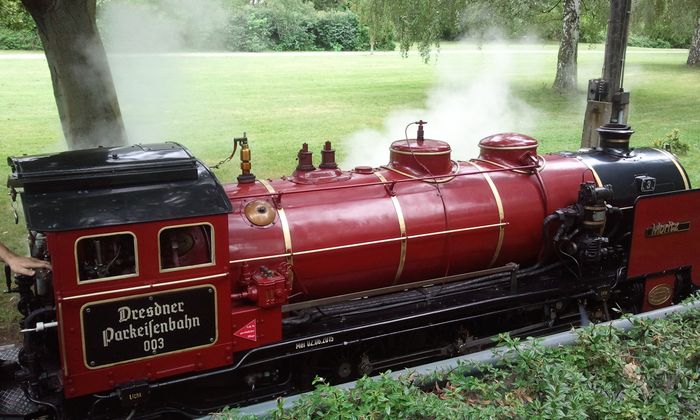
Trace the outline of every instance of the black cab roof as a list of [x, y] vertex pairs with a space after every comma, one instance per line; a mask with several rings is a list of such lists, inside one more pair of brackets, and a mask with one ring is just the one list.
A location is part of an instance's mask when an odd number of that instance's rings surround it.
[[22, 189], [20, 193], [27, 225], [31, 230], [44, 231], [60, 231], [227, 213], [231, 211], [231, 205], [220, 183], [209, 169], [180, 144], [168, 143], [96, 148], [41, 155], [10, 157], [8, 161], [12, 171], [7, 183], [9, 188]]

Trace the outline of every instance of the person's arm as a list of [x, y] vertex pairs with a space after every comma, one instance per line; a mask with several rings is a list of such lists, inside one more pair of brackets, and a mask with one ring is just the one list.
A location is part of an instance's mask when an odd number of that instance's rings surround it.
[[34, 269], [38, 268], [51, 269], [49, 262], [40, 260], [35, 258], [21, 256], [14, 253], [0, 242], [0, 260], [4, 261], [14, 273], [30, 276], [36, 274]]

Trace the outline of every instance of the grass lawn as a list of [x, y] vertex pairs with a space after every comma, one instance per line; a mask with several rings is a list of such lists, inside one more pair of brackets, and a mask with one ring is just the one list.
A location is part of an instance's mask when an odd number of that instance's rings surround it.
[[[404, 109], [432, 108], [431, 112], [402, 112], [401, 125], [419, 118], [439, 118], [440, 124], [427, 125], [427, 135], [452, 128], [464, 134], [458, 141], [474, 145], [483, 134], [499, 131], [520, 131], [541, 140], [541, 151], [574, 150], [578, 148], [588, 79], [600, 76], [603, 56], [601, 46], [581, 46], [579, 56], [579, 93], [565, 96], [552, 92], [557, 50], [555, 45], [486, 46], [481, 50], [469, 45], [446, 44], [436, 63], [423, 64], [417, 53], [403, 59], [398, 53], [226, 54], [202, 54], [113, 57], [113, 69], [124, 116], [134, 142], [176, 141], [185, 145], [209, 165], [217, 162], [230, 154], [231, 139], [247, 131], [253, 152], [253, 171], [257, 176], [274, 177], [288, 174], [294, 169], [296, 149], [305, 141], [317, 152], [325, 139], [333, 140], [341, 161], [349, 152], [352, 135], [359, 129], [382, 128], [388, 115]], [[700, 69], [686, 68], [687, 50], [629, 49], [625, 82], [633, 97], [629, 122], [637, 132], [632, 138], [635, 145], [646, 145], [675, 127], [681, 130], [681, 138], [694, 147], [688, 156], [681, 158], [696, 185], [700, 180]], [[59, 151], [65, 149], [45, 60], [35, 55], [0, 53], [0, 151], [4, 162], [5, 156]], [[0, 240], [23, 252], [24, 234], [21, 225], [13, 225], [9, 199], [0, 199]], [[237, 165], [231, 164], [217, 172], [222, 182], [233, 181]], [[502, 89], [508, 82], [513, 102], [501, 101]], [[387, 140], [403, 137], [403, 128], [386, 134]], [[465, 103], [454, 101], [461, 91], [469, 95]], [[9, 171], [5, 164], [0, 166], [0, 178], [5, 179]], [[380, 162], [389, 156], [382, 147]], [[3, 181], [0, 195], [7, 198]], [[519, 112], [509, 112], [512, 104]]]

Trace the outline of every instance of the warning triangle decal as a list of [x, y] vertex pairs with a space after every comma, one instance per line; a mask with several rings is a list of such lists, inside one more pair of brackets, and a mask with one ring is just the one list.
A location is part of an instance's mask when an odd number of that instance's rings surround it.
[[257, 341], [257, 334], [256, 319], [254, 319], [248, 323], [235, 332], [234, 336], [242, 338], [248, 340], [253, 341]]

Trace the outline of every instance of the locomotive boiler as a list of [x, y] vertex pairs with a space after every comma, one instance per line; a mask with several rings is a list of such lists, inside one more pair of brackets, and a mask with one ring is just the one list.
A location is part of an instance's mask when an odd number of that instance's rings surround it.
[[173, 415], [198, 416], [228, 404], [244, 403], [305, 389], [315, 374], [336, 381], [471, 351], [489, 345], [494, 334], [534, 335], [613, 316], [611, 306], [634, 312], [671, 305], [700, 285], [696, 252], [699, 196], [677, 158], [666, 150], [629, 147], [631, 127], [613, 124], [600, 127], [601, 148], [540, 155], [536, 139], [510, 132], [481, 139], [479, 157], [464, 161], [454, 159], [447, 142], [425, 138], [422, 120], [415, 137], [393, 142], [386, 166], [339, 169], [330, 142], [325, 143], [317, 169], [306, 143], [298, 153], [298, 165], [291, 175], [275, 180], [258, 179], [252, 174], [247, 137], [239, 138], [242, 173], [235, 184], [223, 184], [183, 146], [173, 143], [81, 150], [50, 155], [11, 157], [10, 191], [21, 198], [33, 256], [51, 261], [52, 270], [7, 279], [7, 288], [19, 294], [18, 309], [22, 315], [23, 349], [4, 348], [3, 413], [10, 415], [50, 414], [59, 417], [100, 417]]

